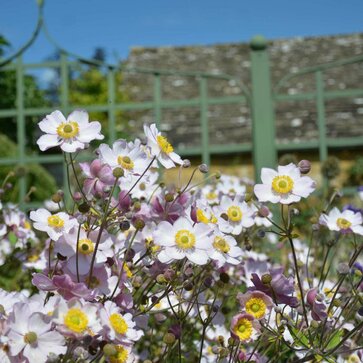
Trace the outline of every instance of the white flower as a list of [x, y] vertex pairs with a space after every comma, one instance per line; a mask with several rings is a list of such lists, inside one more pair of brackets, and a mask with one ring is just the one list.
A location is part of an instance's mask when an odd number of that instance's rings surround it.
[[157, 129], [155, 124], [151, 124], [150, 127], [144, 125], [144, 132], [147, 138], [147, 144], [150, 149], [152, 156], [156, 157], [161, 164], [167, 169], [175, 167], [175, 164], [182, 164], [183, 162], [180, 156], [176, 154], [173, 150], [174, 150], [172, 146], [168, 141], [166, 137], [162, 136], [158, 129]]
[[[227, 233], [231, 233], [235, 235], [239, 235], [242, 231], [243, 228], [247, 228], [251, 227], [254, 223], [254, 216], [255, 212], [253, 208], [248, 205], [245, 201], [240, 201], [240, 196], [236, 196], [233, 200], [227, 196], [223, 196], [219, 206], [214, 207], [215, 214], [218, 219], [218, 224], [222, 232]], [[223, 213], [226, 217], [226, 219], [220, 217]]]
[[332, 231], [338, 231], [344, 233], [348, 233], [352, 232], [363, 236], [362, 215], [360, 212], [354, 212], [350, 210], [345, 210], [341, 213], [338, 208], [334, 207], [328, 215], [322, 214], [319, 219], [319, 223], [328, 227]]
[[211, 233], [212, 231], [210, 227], [203, 223], [199, 223], [194, 226], [192, 224], [187, 218], [182, 217], [175, 221], [173, 225], [165, 221], [161, 222], [154, 233], [154, 244], [164, 247], [163, 248], [158, 255], [159, 262], [168, 263], [175, 259], [176, 260], [180, 260], [186, 257], [190, 261], [199, 265], [203, 265], [207, 263], [209, 258], [208, 254], [212, 247]]
[[217, 261], [218, 268], [222, 267], [223, 265], [227, 263], [231, 264], [236, 265], [240, 263], [240, 259], [239, 259], [242, 255], [242, 250], [237, 246], [237, 242], [233, 237], [229, 235], [225, 235], [218, 231], [216, 228], [213, 237], [213, 241], [212, 245], [214, 249], [210, 251], [210, 258]]
[[41, 151], [43, 151], [56, 146], [60, 146], [63, 151], [71, 153], [84, 148], [93, 140], [101, 140], [105, 137], [100, 133], [101, 129], [101, 124], [97, 121], [89, 122], [89, 117], [87, 112], [82, 110], [75, 110], [66, 119], [62, 113], [57, 110], [46, 116], [39, 124], [40, 129], [47, 134], [41, 136], [38, 140], [37, 143]]
[[74, 298], [65, 303], [62, 299], [53, 314], [55, 324], [58, 324], [58, 329], [64, 334], [78, 337], [84, 335], [89, 335], [94, 336], [100, 332], [101, 328], [97, 313], [99, 309], [99, 305], [95, 303], [85, 303], [82, 299], [78, 300]]
[[[89, 273], [91, 263], [99, 233], [99, 229], [96, 229], [87, 233], [82, 227], [79, 232], [78, 249], [78, 271], [79, 275], [85, 275]], [[55, 246], [55, 252], [67, 257], [66, 265], [70, 272], [75, 275], [77, 274], [77, 246], [78, 228], [74, 228], [68, 233], [66, 233], [60, 238]], [[112, 249], [114, 242], [110, 235], [104, 230], [99, 241], [97, 252], [95, 258], [95, 266], [99, 266], [104, 264], [108, 257], [113, 257], [114, 253]]]
[[139, 143], [128, 142], [125, 140], [118, 140], [112, 145], [112, 149], [106, 144], [100, 144], [99, 149], [100, 159], [107, 164], [113, 169], [121, 167], [124, 171], [125, 175], [135, 174], [136, 175], [140, 175], [144, 172], [148, 165], [149, 161], [146, 154], [142, 149]]
[[218, 192], [215, 186], [208, 184], [201, 188], [201, 192], [204, 199], [211, 205], [219, 203]]
[[30, 363], [46, 362], [49, 354], [53, 353], [57, 355], [66, 353], [65, 341], [64, 337], [56, 331], [51, 331], [52, 323], [50, 322], [45, 322], [42, 314], [38, 312], [32, 312], [30, 308], [25, 303], [19, 303], [14, 306], [14, 310], [9, 320], [8, 344], [10, 348], [10, 356], [17, 356], [22, 352], [23, 356], [27, 358]]
[[37, 210], [30, 213], [30, 219], [34, 221], [33, 225], [35, 229], [46, 232], [52, 240], [57, 241], [64, 233], [68, 233], [78, 222], [74, 219], [70, 219], [68, 214], [61, 212], [52, 215], [50, 212], [43, 208]]
[[242, 180], [239, 178], [235, 176], [227, 175], [221, 175], [221, 176], [217, 185], [217, 194], [220, 193], [225, 194], [223, 195], [228, 195], [233, 198], [237, 195], [244, 195], [246, 191], [246, 185], [242, 184]]
[[290, 204], [295, 202], [299, 202], [302, 197], [307, 198], [315, 189], [315, 182], [309, 177], [305, 176], [301, 177], [299, 168], [291, 162], [289, 165], [283, 166], [278, 166], [278, 171], [267, 168], [262, 168], [261, 173], [261, 179], [263, 184], [256, 184], [254, 188], [254, 192], [260, 202], [265, 202], [269, 201], [273, 203]]
[[121, 314], [119, 307], [115, 303], [110, 301], [105, 301], [104, 308], [100, 309], [99, 313], [102, 325], [104, 329], [104, 333], [105, 337], [115, 342], [129, 344], [140, 339], [143, 334], [141, 331], [135, 329], [135, 323], [132, 319], [131, 313]]

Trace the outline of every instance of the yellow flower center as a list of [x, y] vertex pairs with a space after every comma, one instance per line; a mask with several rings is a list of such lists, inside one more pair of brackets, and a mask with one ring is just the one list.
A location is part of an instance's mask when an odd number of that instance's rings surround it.
[[160, 135], [159, 135], [155, 138], [157, 139], [157, 143], [163, 152], [167, 154], [172, 153], [174, 149], [173, 149], [172, 145], [168, 142], [167, 138]]
[[120, 314], [114, 313], [109, 317], [109, 320], [112, 327], [117, 333], [123, 335], [127, 332], [128, 328], [128, 326], [125, 320]]
[[35, 255], [30, 255], [27, 260], [30, 262], [35, 262], [39, 260], [40, 258], [41, 257], [37, 254], [33, 254]]
[[256, 318], [259, 319], [263, 317], [265, 315], [266, 311], [266, 305], [263, 300], [264, 299], [258, 298], [250, 298], [246, 303], [245, 309], [246, 307], [246, 312], [252, 315]]
[[25, 334], [23, 339], [26, 344], [34, 344], [37, 340], [37, 334], [34, 332], [29, 332]]
[[227, 213], [228, 219], [234, 222], [238, 222], [242, 220], [242, 214], [243, 216], [241, 209], [237, 206], [230, 206], [227, 211]]
[[239, 337], [239, 338], [241, 341], [245, 341], [249, 339], [251, 336], [253, 332], [253, 329], [251, 321], [245, 318], [240, 318], [242, 319], [239, 319], [235, 327], [234, 328], [234, 334]]
[[87, 277], [85, 282], [86, 282], [87, 285], [89, 285], [89, 287], [93, 289], [99, 286], [100, 285], [100, 281], [97, 277], [93, 276], [92, 276], [90, 281], [89, 277]]
[[217, 194], [214, 192], [210, 192], [206, 194], [206, 198], [209, 200], [213, 200], [217, 198]]
[[278, 193], [285, 194], [291, 192], [294, 186], [294, 182], [290, 176], [285, 175], [275, 176], [272, 182], [272, 187], [274, 191]]
[[115, 356], [112, 356], [108, 359], [110, 359], [110, 363], [124, 363], [127, 361], [129, 354], [129, 353], [126, 348], [120, 345], [116, 346], [115, 347], [117, 352]]
[[31, 228], [31, 223], [29, 221], [25, 221], [24, 224], [24, 228], [30, 230]]
[[347, 220], [348, 219], [342, 218], [338, 218], [336, 222], [337, 226], [341, 229], [345, 230], [350, 228], [352, 224], [352, 223]]
[[213, 243], [214, 248], [221, 252], [226, 253], [228, 253], [230, 249], [230, 247], [227, 241], [221, 237], [220, 236], [216, 236]]
[[350, 357], [349, 355], [347, 362], [350, 363], [360, 363], [360, 359], [355, 355], [351, 355]]
[[123, 269], [126, 273], [126, 276], [129, 278], [131, 278], [133, 275], [129, 267], [125, 264], [123, 265]]
[[210, 218], [208, 218], [202, 209], [197, 209], [196, 213], [197, 221], [203, 223], [207, 224], [209, 223], [213, 223], [213, 224], [217, 223], [217, 219], [216, 218], [212, 213]]
[[70, 121], [72, 122], [62, 123], [57, 127], [57, 134], [61, 137], [65, 139], [68, 139], [73, 138], [78, 135], [79, 131], [79, 126], [77, 122], [76, 122]]
[[117, 160], [119, 165], [123, 168], [129, 170], [133, 169], [134, 167], [134, 162], [129, 158], [131, 157], [125, 156], [118, 156]]
[[49, 216], [47, 220], [49, 226], [53, 228], [62, 228], [64, 225], [64, 220], [57, 215], [51, 215], [53, 216]]
[[194, 247], [196, 239], [194, 234], [190, 232], [187, 230], [179, 230], [176, 234], [175, 236], [175, 240], [176, 244], [179, 248], [184, 250], [191, 249]]
[[78, 248], [78, 252], [83, 254], [86, 255], [93, 253], [94, 249], [94, 243], [89, 239], [80, 239], [79, 241]]
[[78, 308], [70, 308], [64, 318], [64, 323], [68, 329], [72, 331], [77, 333], [81, 333], [85, 331], [87, 328], [88, 322], [88, 318], [86, 314], [81, 310]]

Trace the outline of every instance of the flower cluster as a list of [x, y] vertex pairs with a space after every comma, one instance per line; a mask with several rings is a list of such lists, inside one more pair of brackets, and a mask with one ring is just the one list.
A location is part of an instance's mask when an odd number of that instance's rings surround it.
[[[13, 258], [21, 261], [18, 269], [31, 275], [31, 286], [19, 286], [21, 291], [0, 291], [0, 361], [13, 363], [70, 362], [130, 363], [135, 362], [310, 362], [359, 362], [362, 358], [363, 300], [362, 213], [353, 207], [338, 209], [334, 195], [319, 209], [318, 201], [311, 217], [311, 231], [307, 235], [295, 222], [300, 213], [313, 208], [303, 202], [317, 189], [314, 180], [306, 175], [311, 167], [308, 161], [262, 170], [260, 185], [249, 180], [217, 173], [205, 175], [201, 183], [193, 179], [197, 173], [208, 174], [206, 164], [192, 169], [190, 161], [181, 159], [166, 136], [161, 134], [155, 124], [144, 126], [145, 139], [131, 141], [120, 139], [109, 145], [102, 143], [95, 149], [96, 158], [77, 164], [78, 154], [94, 140], [103, 140], [98, 121], [90, 122], [87, 112], [76, 110], [66, 118], [59, 110], [47, 116], [38, 125], [44, 133], [37, 142], [41, 150], [56, 147], [63, 151], [70, 185], [54, 194], [45, 205], [29, 212], [29, 218], [14, 205], [1, 205], [0, 230], [0, 268], [8, 268]], [[161, 179], [161, 168], [179, 168], [178, 181], [167, 186]]]

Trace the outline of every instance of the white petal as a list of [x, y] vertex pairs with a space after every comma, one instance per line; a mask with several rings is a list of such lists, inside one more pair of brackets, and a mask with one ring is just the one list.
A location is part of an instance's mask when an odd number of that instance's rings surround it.
[[44, 151], [50, 148], [60, 145], [62, 141], [59, 140], [57, 135], [56, 135], [44, 134], [46, 135], [42, 135], [37, 141], [37, 143], [41, 151]]
[[256, 184], [254, 187], [254, 192], [257, 197], [259, 201], [264, 202], [271, 201], [269, 202], [276, 203], [280, 201], [280, 196], [272, 194], [271, 187], [270, 185], [262, 184]]
[[83, 127], [87, 125], [89, 121], [89, 117], [88, 113], [84, 110], [74, 110], [67, 118], [67, 122], [75, 122], [79, 124], [79, 126]]
[[262, 168], [261, 171], [261, 180], [263, 184], [271, 185], [272, 183], [273, 178], [277, 176], [278, 174], [275, 170], [268, 168]]
[[208, 255], [205, 251], [199, 250], [189, 254], [187, 252], [186, 256], [190, 261], [195, 263], [199, 265], [203, 265], [207, 263], [209, 258], [208, 259]]
[[98, 121], [94, 121], [89, 124], [84, 128], [80, 130], [80, 134], [77, 138], [80, 142], [88, 143], [95, 139], [99, 140], [103, 140], [104, 136], [100, 134], [101, 129], [101, 125]]
[[86, 145], [78, 141], [69, 142], [65, 141], [61, 144], [61, 148], [63, 151], [71, 153], [76, 151], [79, 150], [84, 149], [85, 146]]

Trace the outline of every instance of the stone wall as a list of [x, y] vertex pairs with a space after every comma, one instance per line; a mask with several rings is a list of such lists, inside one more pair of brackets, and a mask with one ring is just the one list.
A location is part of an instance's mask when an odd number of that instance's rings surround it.
[[[127, 66], [154, 69], [166, 69], [184, 71], [198, 71], [232, 75], [246, 86], [250, 88], [250, 47], [246, 42], [205, 46], [143, 48], [133, 47], [126, 62]], [[284, 75], [302, 68], [363, 54], [363, 34], [353, 34], [324, 37], [313, 37], [276, 40], [269, 42], [272, 84], [275, 85]], [[317, 114], [314, 100], [294, 102], [279, 102], [276, 108], [276, 116], [277, 138], [280, 143], [317, 139]], [[234, 105], [209, 106], [208, 111], [211, 144], [222, 144], [251, 142], [251, 120], [249, 108], [245, 103]], [[363, 136], [363, 97], [330, 100], [325, 103], [328, 137]], [[164, 109], [162, 115], [162, 129], [167, 132], [173, 142], [180, 147], [196, 146], [200, 144], [199, 107], [183, 107], [178, 109]], [[357, 88], [363, 88], [363, 62], [361, 63], [335, 68], [324, 73], [324, 85], [326, 90], [337, 90]], [[197, 98], [199, 92], [197, 79], [190, 77], [164, 76], [162, 80], [162, 98], [167, 100]], [[152, 100], [153, 94], [152, 76], [131, 73], [125, 75], [125, 83], [131, 99], [137, 101]], [[313, 74], [294, 78], [282, 88], [280, 93], [293, 94], [314, 91], [315, 83]], [[209, 82], [208, 96], [243, 95], [238, 82], [214, 80]], [[131, 124], [135, 124], [135, 129], [140, 129], [141, 123], [154, 121], [152, 112], [137, 111], [129, 114]]]

